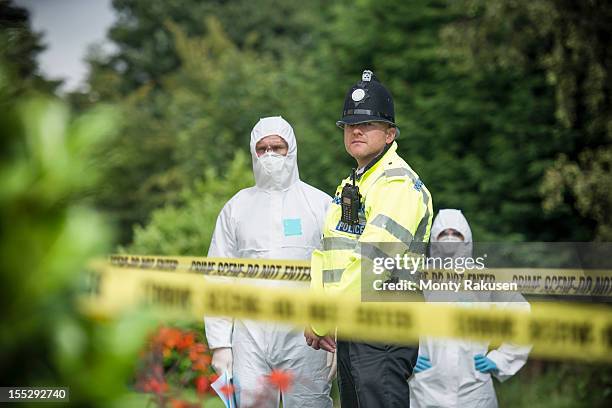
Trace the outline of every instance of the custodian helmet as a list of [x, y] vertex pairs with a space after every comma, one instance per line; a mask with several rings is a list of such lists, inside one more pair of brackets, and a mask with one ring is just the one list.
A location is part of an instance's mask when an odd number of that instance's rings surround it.
[[393, 99], [390, 93], [376, 78], [372, 71], [364, 69], [361, 81], [351, 87], [346, 95], [341, 119], [335, 123], [341, 128], [347, 124], [352, 125], [366, 122], [377, 121], [386, 122], [397, 128], [395, 123], [394, 106]]

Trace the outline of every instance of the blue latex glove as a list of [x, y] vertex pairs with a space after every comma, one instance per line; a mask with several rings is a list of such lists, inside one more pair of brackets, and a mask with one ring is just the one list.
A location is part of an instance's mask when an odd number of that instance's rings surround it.
[[426, 370], [431, 368], [433, 366], [432, 365], [428, 357], [419, 355], [417, 359], [417, 361], [413, 371], [415, 372], [413, 373], [418, 373]]
[[477, 354], [479, 355], [474, 356], [475, 368], [479, 371], [483, 373], [488, 373], [499, 370], [495, 362], [489, 358], [481, 354]]

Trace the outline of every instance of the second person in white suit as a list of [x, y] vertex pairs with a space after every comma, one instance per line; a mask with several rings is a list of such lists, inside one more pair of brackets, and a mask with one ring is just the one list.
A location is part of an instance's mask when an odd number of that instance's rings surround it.
[[[517, 373], [526, 362], [531, 347], [504, 343], [496, 349], [489, 351], [489, 343], [454, 339], [446, 339], [426, 337], [420, 339], [418, 359], [413, 375], [410, 379], [410, 408], [494, 408], [498, 406], [493, 383], [493, 377], [503, 382]], [[430, 257], [472, 257], [472, 234], [469, 224], [459, 209], [444, 209], [439, 212], [432, 225], [430, 253]], [[428, 291], [424, 294], [427, 301], [453, 302], [465, 307], [489, 307], [493, 305], [504, 308], [529, 309], [529, 305], [519, 292], [461, 292], [457, 293]]]

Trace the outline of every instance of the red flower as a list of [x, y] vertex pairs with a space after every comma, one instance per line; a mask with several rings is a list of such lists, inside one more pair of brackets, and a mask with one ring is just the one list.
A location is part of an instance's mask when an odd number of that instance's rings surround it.
[[189, 402], [181, 400], [172, 400], [171, 404], [172, 406], [172, 408], [187, 408], [191, 406], [191, 405]]
[[291, 386], [293, 381], [293, 375], [290, 371], [277, 370], [273, 370], [268, 377], [268, 382], [277, 388], [282, 392], [286, 392]]
[[198, 359], [198, 357], [206, 352], [207, 349], [205, 345], [201, 343], [194, 343], [190, 348], [189, 352], [189, 356], [190, 360], [194, 361]]
[[181, 341], [182, 335], [181, 331], [179, 329], [167, 327], [160, 328], [156, 337], [155, 338], [155, 343], [160, 343], [164, 346], [171, 349], [173, 348]]
[[147, 389], [156, 394], [160, 394], [166, 392], [168, 389], [168, 384], [164, 381], [159, 381], [155, 379], [151, 379], [146, 385], [145, 383], [144, 389], [147, 390]]
[[178, 350], [184, 350], [190, 348], [195, 342], [195, 338], [194, 333], [190, 332], [179, 337], [176, 346]]
[[210, 385], [208, 378], [204, 376], [200, 376], [195, 379], [196, 388], [197, 392], [200, 394], [204, 394], [208, 389]]
[[192, 366], [192, 370], [197, 371], [207, 372], [209, 368], [211, 361], [211, 357], [208, 355], [201, 355], [194, 361], [193, 362]]

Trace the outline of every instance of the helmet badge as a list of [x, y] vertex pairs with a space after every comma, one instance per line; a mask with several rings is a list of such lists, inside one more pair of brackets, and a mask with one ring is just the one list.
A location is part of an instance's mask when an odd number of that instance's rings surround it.
[[357, 88], [351, 93], [351, 98], [353, 102], [355, 107], [357, 107], [361, 104], [365, 102], [365, 100], [369, 98], [368, 88]]
[[363, 100], [366, 94], [365, 90], [360, 88], [357, 88], [352, 92], [351, 97], [354, 102], [358, 102]]

